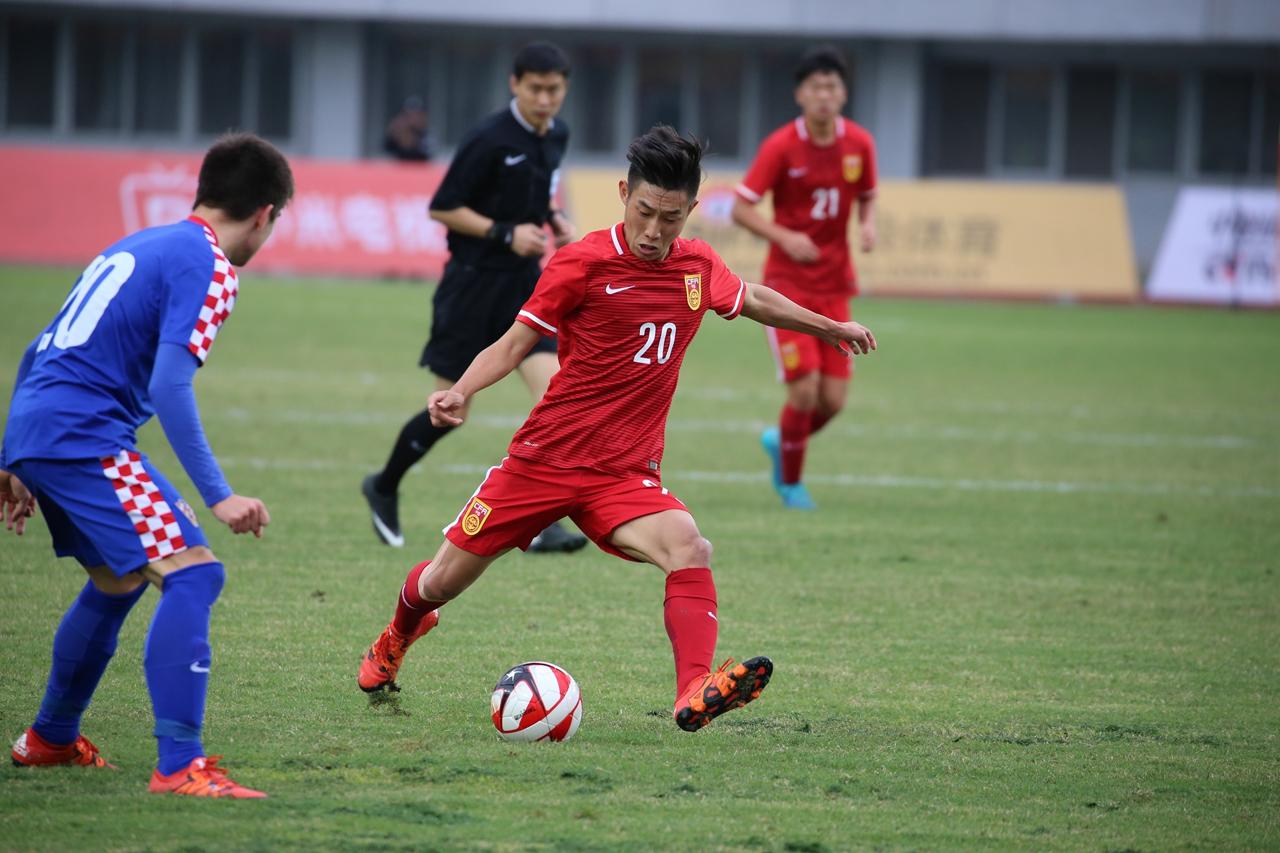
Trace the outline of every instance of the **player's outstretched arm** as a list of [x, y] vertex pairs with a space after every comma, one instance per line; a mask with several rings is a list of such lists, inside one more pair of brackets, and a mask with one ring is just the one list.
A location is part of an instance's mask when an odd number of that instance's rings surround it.
[[504, 378], [518, 366], [539, 338], [539, 333], [517, 320], [500, 339], [477, 355], [460, 379], [449, 389], [432, 393], [428, 400], [428, 408], [433, 424], [438, 427], [462, 425], [463, 419], [457, 415], [471, 396]]
[[816, 337], [851, 355], [869, 353], [877, 348], [875, 337], [869, 329], [855, 322], [838, 322], [799, 306], [781, 294], [763, 285], [748, 283], [741, 314], [764, 325], [802, 332]]

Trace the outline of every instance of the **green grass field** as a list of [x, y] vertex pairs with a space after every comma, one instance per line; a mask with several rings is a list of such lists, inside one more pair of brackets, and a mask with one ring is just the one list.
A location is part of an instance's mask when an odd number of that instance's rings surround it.
[[[155, 754], [140, 654], [155, 592], [138, 605], [83, 727], [121, 770], [0, 770], [0, 849], [206, 849], [772, 850], [917, 849], [1135, 850], [1280, 848], [1280, 313], [863, 300], [857, 314], [878, 333], [880, 353], [861, 361], [852, 408], [811, 445], [810, 481], [820, 512], [786, 515], [776, 506], [756, 437], [781, 400], [761, 331], [748, 321], [708, 320], [686, 363], [669, 430], [664, 483], [689, 504], [715, 548], [721, 619], [720, 656], [772, 655], [776, 677], [760, 701], [691, 736], [670, 722], [672, 674], [659, 573], [591, 550], [563, 558], [512, 554], [442, 614], [442, 626], [409, 655], [398, 703], [372, 706], [353, 680], [359, 655], [386, 622], [406, 569], [427, 555], [530, 405], [522, 384], [510, 379], [480, 397], [469, 427], [447, 438], [406, 481], [401, 509], [410, 546], [396, 552], [375, 542], [357, 486], [381, 462], [402, 422], [424, 402], [428, 378], [414, 366], [427, 328], [429, 290], [411, 285], [262, 279], [248, 272], [237, 308], [196, 385], [206, 426], [234, 488], [267, 501], [274, 521], [262, 542], [209, 530], [229, 577], [213, 618], [214, 665], [204, 743], [245, 783], [272, 794], [263, 802], [194, 801], [145, 793]], [[75, 565], [54, 560], [40, 522], [22, 539], [0, 539], [0, 735], [16, 738], [39, 706], [54, 625], [84, 579]], [[505, 744], [487, 721], [489, 689], [507, 667], [528, 658], [558, 661], [580, 681], [586, 710], [579, 735], [568, 744]], [[74, 272], [0, 268], [0, 399], [7, 401], [19, 353], [61, 304]], [[157, 426], [148, 425], [142, 446], [193, 497]]]

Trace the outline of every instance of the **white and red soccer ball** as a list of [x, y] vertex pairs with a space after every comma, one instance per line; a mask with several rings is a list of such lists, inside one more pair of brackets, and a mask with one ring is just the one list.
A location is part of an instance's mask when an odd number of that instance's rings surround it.
[[537, 661], [519, 664], [502, 676], [491, 694], [492, 722], [503, 739], [514, 741], [567, 741], [578, 729], [582, 714], [581, 694], [577, 683], [567, 671], [551, 663]]

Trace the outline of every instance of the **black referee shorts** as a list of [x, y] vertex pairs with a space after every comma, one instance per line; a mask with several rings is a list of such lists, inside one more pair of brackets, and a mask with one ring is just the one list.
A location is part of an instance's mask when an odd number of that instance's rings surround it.
[[[500, 338], [511, 326], [521, 308], [531, 295], [540, 273], [538, 263], [514, 270], [481, 268], [449, 261], [434, 294], [431, 331], [419, 363], [438, 376], [455, 381], [459, 379], [476, 355]], [[529, 354], [543, 352], [556, 353], [556, 337], [540, 337]]]

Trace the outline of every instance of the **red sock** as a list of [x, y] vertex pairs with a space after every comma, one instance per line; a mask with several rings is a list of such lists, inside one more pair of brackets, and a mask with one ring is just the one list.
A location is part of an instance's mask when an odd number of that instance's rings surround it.
[[810, 437], [818, 432], [828, 423], [833, 419], [838, 412], [833, 412], [827, 413], [820, 410], [815, 410], [812, 415], [809, 433]]
[[710, 671], [713, 660], [718, 629], [716, 591], [710, 568], [696, 567], [672, 571], [666, 578], [664, 609], [664, 623], [673, 648], [676, 672], [677, 702], [682, 691], [695, 679], [706, 676]]
[[429, 560], [416, 566], [409, 572], [398, 598], [396, 609], [391, 625], [394, 631], [404, 637], [411, 637], [416, 633], [423, 619], [431, 612], [443, 606], [446, 602], [423, 599], [418, 590], [420, 575], [431, 565]]
[[780, 418], [780, 448], [782, 467], [782, 482], [788, 484], [798, 483], [801, 479], [808, 437], [812, 430], [813, 411], [803, 411], [784, 405]]

